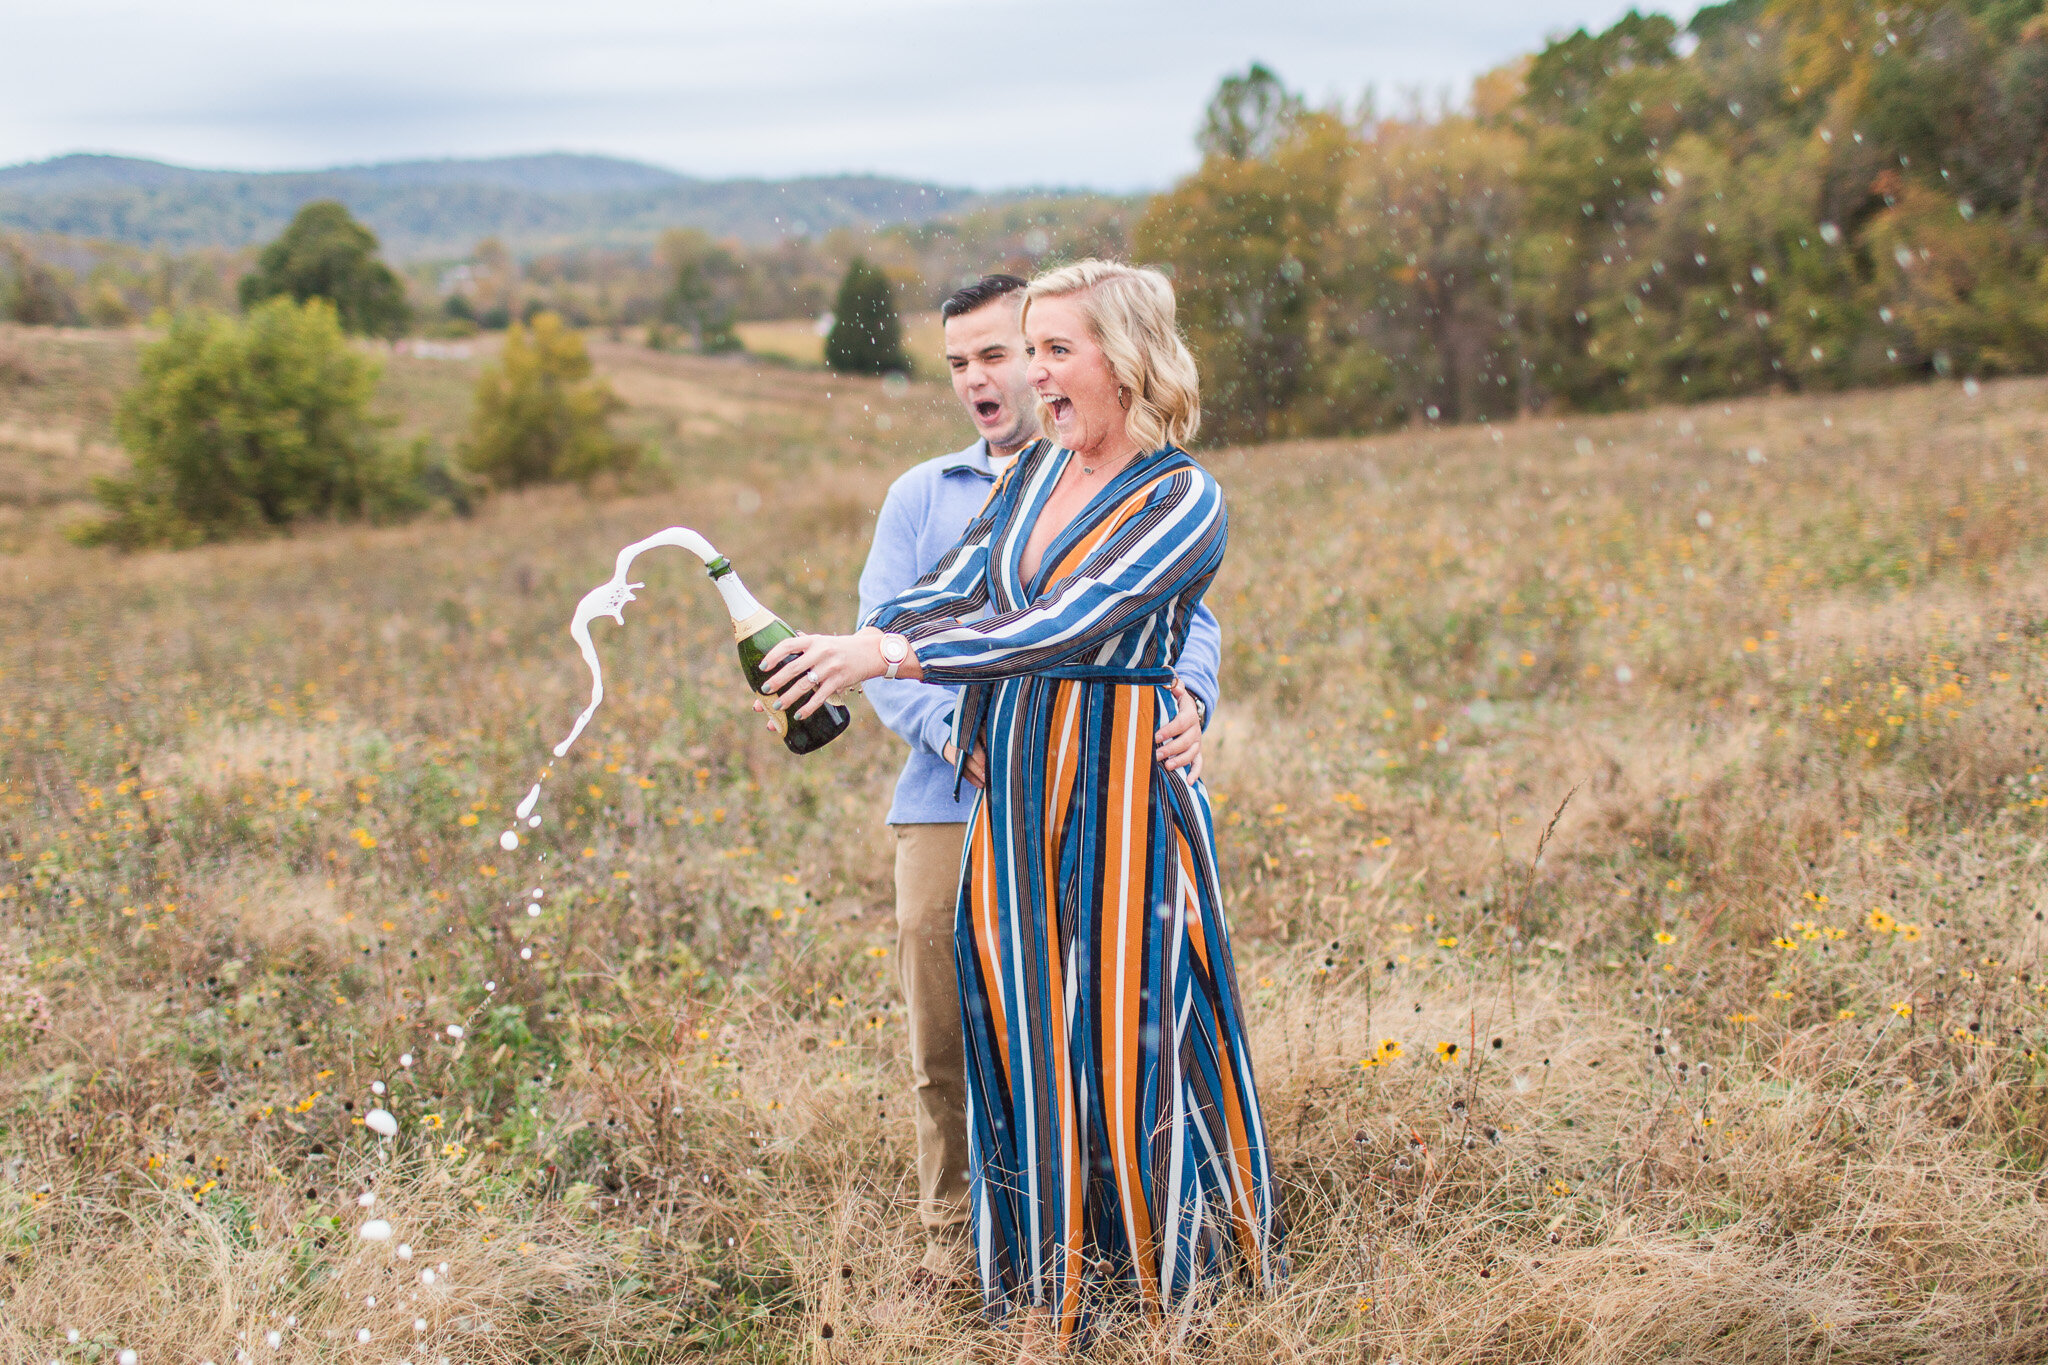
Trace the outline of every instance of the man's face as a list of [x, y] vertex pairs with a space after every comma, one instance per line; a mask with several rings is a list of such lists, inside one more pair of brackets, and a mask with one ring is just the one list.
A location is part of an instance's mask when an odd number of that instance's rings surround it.
[[945, 353], [953, 388], [981, 434], [995, 451], [1012, 452], [1036, 436], [1036, 402], [1025, 376], [1024, 345], [1019, 322], [1019, 294], [997, 299], [970, 313], [947, 319], [944, 324]]

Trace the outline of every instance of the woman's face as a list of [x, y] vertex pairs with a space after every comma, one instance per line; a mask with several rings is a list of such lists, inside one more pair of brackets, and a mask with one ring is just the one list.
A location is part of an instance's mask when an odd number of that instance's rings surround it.
[[1029, 383], [1050, 412], [1053, 439], [1060, 445], [1081, 454], [1117, 455], [1128, 444], [1125, 410], [1119, 400], [1119, 384], [1103, 352], [1091, 337], [1078, 294], [1033, 301], [1025, 320]]

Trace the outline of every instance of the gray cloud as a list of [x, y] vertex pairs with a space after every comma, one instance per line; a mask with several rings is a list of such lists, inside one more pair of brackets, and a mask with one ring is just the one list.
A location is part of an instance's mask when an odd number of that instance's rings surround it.
[[712, 176], [874, 170], [986, 187], [1032, 183], [1128, 189], [1163, 184], [1192, 163], [1191, 129], [1218, 77], [1258, 58], [1314, 97], [1354, 100], [1366, 89], [1460, 95], [1474, 75], [1540, 43], [1546, 34], [1610, 22], [1625, 6], [1608, 0], [1449, 0], [1429, 6], [1362, 0], [1247, 5], [1241, 0], [1156, 2], [873, 0], [859, 6], [792, 0], [748, 4], [598, 0], [570, 6], [526, 0], [364, 0], [345, 6], [192, 0], [177, 7], [71, 0], [63, 6], [0, 0], [0, 17], [18, 54], [0, 91], [0, 162], [84, 149], [122, 151], [204, 166], [297, 167], [413, 156], [482, 155], [558, 148], [612, 152]]

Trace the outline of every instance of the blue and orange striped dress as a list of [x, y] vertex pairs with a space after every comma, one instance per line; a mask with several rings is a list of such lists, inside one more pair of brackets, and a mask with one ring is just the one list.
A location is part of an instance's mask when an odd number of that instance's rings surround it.
[[910, 638], [929, 682], [964, 685], [954, 736], [963, 754], [985, 745], [988, 782], [970, 817], [956, 930], [956, 957], [966, 1033], [972, 1217], [986, 1307], [995, 1314], [1026, 1304], [1052, 1312], [1061, 1335], [1070, 1336], [1105, 1295], [1156, 1309], [1176, 1304], [1204, 1278], [1234, 1267], [1259, 1287], [1271, 1287], [1279, 1260], [1273, 1178], [1224, 915], [1207, 791], [1155, 761], [1153, 733], [1175, 708], [1168, 686], [1193, 613], [1222, 562], [1227, 538], [1225, 503], [1215, 478], [1171, 446], [1134, 460], [1045, 550], [1037, 577], [1026, 581], [1020, 560], [1032, 527], [1072, 454], [1043, 441], [1022, 454], [956, 548], [913, 588], [870, 614], [869, 622]]

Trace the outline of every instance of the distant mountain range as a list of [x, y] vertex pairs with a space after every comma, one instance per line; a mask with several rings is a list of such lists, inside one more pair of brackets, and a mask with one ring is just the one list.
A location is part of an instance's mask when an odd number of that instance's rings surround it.
[[667, 227], [693, 227], [754, 242], [818, 234], [835, 227], [924, 222], [1015, 198], [877, 176], [851, 175], [769, 180], [703, 180], [639, 162], [599, 156], [558, 153], [489, 159], [408, 161], [300, 172], [207, 171], [133, 158], [77, 154], [0, 169], [0, 229], [69, 235], [175, 249], [240, 246], [273, 238], [304, 202], [337, 198], [378, 233], [389, 256], [399, 260], [463, 255], [482, 237], [495, 235], [515, 249], [647, 241]]

